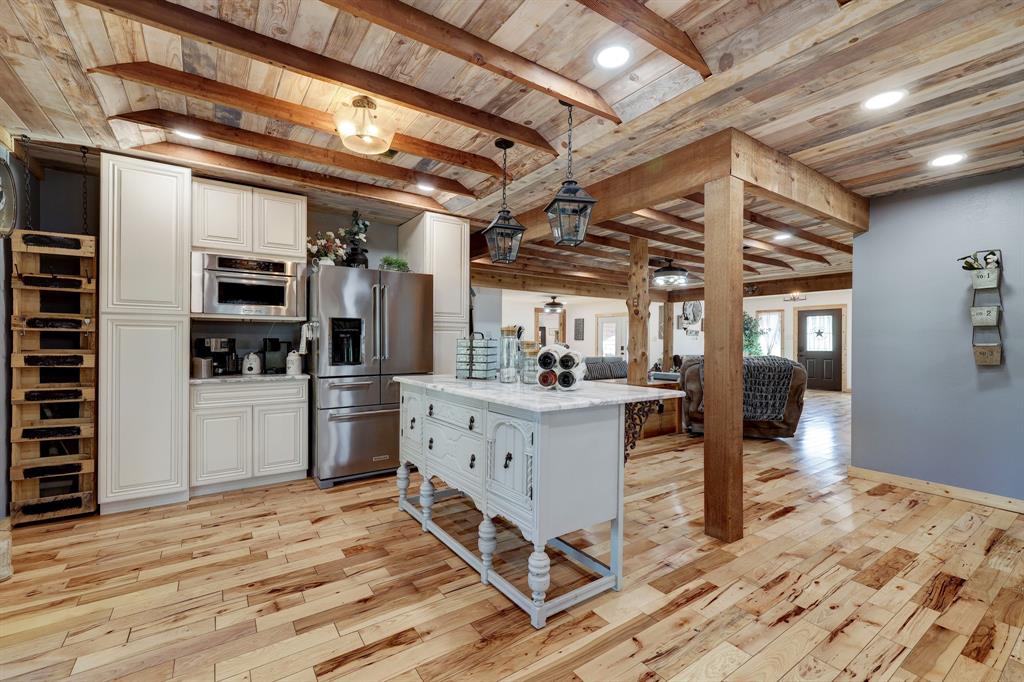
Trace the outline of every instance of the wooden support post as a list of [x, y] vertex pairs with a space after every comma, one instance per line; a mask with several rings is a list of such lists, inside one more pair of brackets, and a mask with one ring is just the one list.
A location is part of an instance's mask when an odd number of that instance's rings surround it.
[[666, 301], [662, 306], [662, 335], [663, 339], [662, 356], [662, 367], [664, 371], [671, 371], [673, 366], [672, 363], [672, 358], [674, 354], [674, 304], [670, 301]]
[[705, 291], [706, 295], [704, 403], [705, 407], [704, 474], [705, 489], [704, 504], [706, 533], [727, 542], [739, 540], [743, 535], [743, 456], [742, 289], [744, 182], [730, 175], [709, 182], [705, 185], [706, 211]]
[[627, 301], [628, 319], [628, 341], [627, 345], [628, 361], [627, 383], [634, 385], [646, 385], [649, 366], [649, 323], [651, 298], [649, 287], [649, 267], [648, 240], [630, 236], [630, 268], [628, 276], [628, 297]]

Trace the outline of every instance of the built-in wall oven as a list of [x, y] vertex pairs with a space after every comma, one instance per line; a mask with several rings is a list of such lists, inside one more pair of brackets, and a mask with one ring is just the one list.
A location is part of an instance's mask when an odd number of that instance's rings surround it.
[[250, 317], [275, 317], [298, 318], [306, 316], [306, 264], [297, 262], [261, 259], [236, 255], [194, 252], [192, 258], [191, 309], [193, 313], [234, 315]]

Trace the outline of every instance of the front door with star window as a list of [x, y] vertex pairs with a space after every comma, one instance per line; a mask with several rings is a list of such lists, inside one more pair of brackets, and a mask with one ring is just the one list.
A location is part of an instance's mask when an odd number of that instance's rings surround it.
[[842, 312], [839, 308], [827, 310], [814, 310], [798, 311], [797, 360], [806, 368], [808, 377], [807, 388], [842, 391]]

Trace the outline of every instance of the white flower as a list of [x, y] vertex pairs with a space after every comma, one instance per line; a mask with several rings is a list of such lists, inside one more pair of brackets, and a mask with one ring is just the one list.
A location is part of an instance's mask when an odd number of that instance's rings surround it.
[[311, 253], [315, 253], [317, 249], [315, 244], [311, 243], [310, 243], [306, 245], [308, 246], [307, 247], [310, 252]]
[[332, 239], [334, 238], [334, 233], [330, 231], [329, 231], [325, 233], [325, 235], [326, 237]]
[[367, 235], [364, 233], [362, 233], [358, 235], [359, 240], [364, 242], [367, 241]]

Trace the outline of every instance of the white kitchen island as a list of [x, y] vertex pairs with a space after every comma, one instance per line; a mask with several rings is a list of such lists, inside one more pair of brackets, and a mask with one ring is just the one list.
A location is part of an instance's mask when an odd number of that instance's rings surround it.
[[[431, 532], [480, 573], [482, 582], [491, 584], [530, 614], [533, 627], [544, 627], [547, 617], [608, 589], [620, 589], [622, 582], [622, 555], [624, 467], [627, 422], [631, 422], [630, 435], [635, 439], [648, 406], [659, 400], [681, 397], [679, 391], [586, 381], [577, 391], [561, 392], [533, 386], [435, 376], [395, 376], [401, 387], [401, 445], [398, 471], [399, 506], [421, 522], [424, 530]], [[463, 545], [432, 520], [432, 506], [438, 497], [431, 479], [435, 477], [448, 484], [444, 496], [465, 494], [482, 513], [477, 552]], [[495, 515], [514, 523], [533, 547], [528, 564], [528, 597], [491, 567], [496, 545]], [[589, 583], [546, 602], [545, 595], [550, 583], [549, 545], [600, 576]], [[609, 566], [561, 540], [560, 536], [605, 522], [611, 523], [611, 557]], [[423, 477], [418, 497], [408, 497], [409, 465], [415, 465]]]

